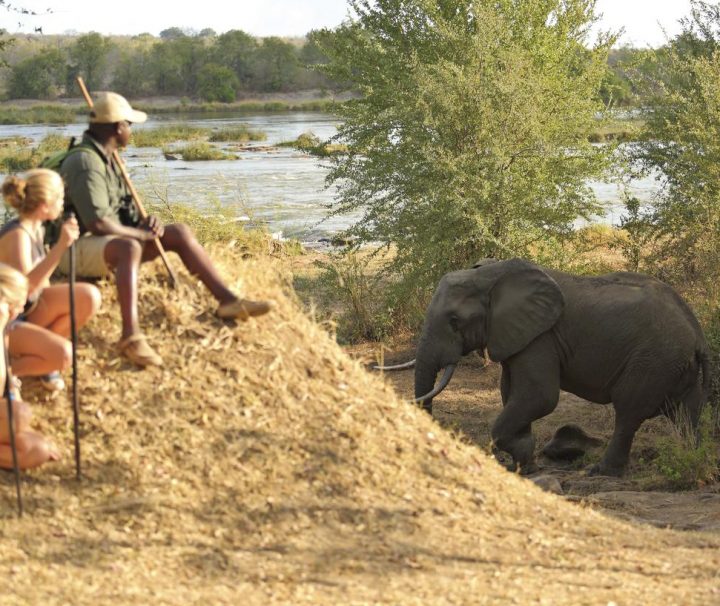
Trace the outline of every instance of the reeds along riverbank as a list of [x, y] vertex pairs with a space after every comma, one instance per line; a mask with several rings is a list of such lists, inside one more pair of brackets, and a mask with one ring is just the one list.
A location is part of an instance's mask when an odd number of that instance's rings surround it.
[[[302, 101], [240, 101], [232, 103], [177, 101], [166, 103], [152, 103], [134, 102], [134, 106], [151, 114], [189, 114], [222, 113], [243, 114], [289, 112], [318, 112], [333, 113], [338, 102], [333, 99], [314, 99]], [[6, 125], [17, 124], [68, 124], [83, 119], [87, 114], [87, 107], [82, 104], [49, 104], [25, 106], [13, 105], [11, 101], [0, 105], [0, 124]]]

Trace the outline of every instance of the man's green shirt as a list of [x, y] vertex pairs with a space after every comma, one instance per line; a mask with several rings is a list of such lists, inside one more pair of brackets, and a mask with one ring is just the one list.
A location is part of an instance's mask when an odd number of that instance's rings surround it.
[[129, 193], [119, 169], [98, 142], [87, 131], [83, 134], [82, 145], [93, 149], [86, 151], [80, 151], [70, 154], [62, 163], [59, 171], [65, 183], [66, 203], [74, 208], [82, 232], [88, 231], [88, 226], [98, 219], [106, 219], [128, 225], [137, 224], [137, 211], [132, 203], [128, 204]]

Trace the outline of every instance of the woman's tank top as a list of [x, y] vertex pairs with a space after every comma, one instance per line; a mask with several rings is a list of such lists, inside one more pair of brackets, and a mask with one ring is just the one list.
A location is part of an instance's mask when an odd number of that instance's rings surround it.
[[[43, 239], [43, 234], [41, 233], [38, 238], [34, 237], [32, 233], [24, 226], [23, 226], [18, 218], [14, 218], [3, 225], [0, 229], [0, 240], [7, 234], [16, 229], [21, 229], [27, 233], [31, 241], [31, 260], [34, 266], [47, 255], [46, 254]], [[25, 306], [24, 313], [30, 311], [36, 303], [40, 293], [38, 292], [27, 300]]]

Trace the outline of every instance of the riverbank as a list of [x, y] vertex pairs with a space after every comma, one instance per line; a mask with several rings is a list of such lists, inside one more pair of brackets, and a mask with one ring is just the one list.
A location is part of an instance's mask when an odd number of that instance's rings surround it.
[[[345, 92], [336, 94], [321, 90], [310, 90], [290, 93], [260, 94], [242, 97], [232, 103], [204, 102], [183, 97], [155, 97], [131, 99], [133, 106], [148, 113], [157, 114], [197, 114], [220, 113], [240, 114], [294, 112], [320, 112], [331, 113], [336, 106], [354, 97], [352, 93]], [[0, 124], [61, 124], [74, 122], [87, 114], [87, 106], [82, 98], [58, 99], [50, 103], [43, 100], [17, 99], [0, 101]]]

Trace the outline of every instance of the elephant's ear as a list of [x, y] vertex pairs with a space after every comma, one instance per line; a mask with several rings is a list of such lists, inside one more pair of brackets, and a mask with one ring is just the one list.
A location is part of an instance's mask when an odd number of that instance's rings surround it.
[[519, 352], [538, 336], [552, 327], [560, 316], [564, 307], [564, 298], [557, 284], [550, 276], [534, 265], [523, 261], [509, 261], [508, 270], [500, 276], [490, 292], [490, 311], [488, 321], [488, 339], [487, 348], [490, 358], [495, 361], [502, 361]]

